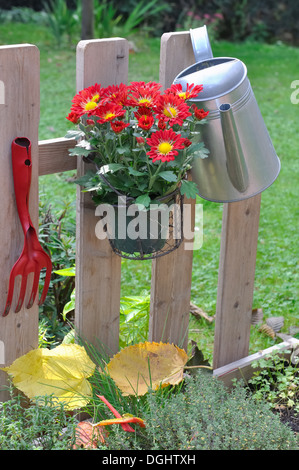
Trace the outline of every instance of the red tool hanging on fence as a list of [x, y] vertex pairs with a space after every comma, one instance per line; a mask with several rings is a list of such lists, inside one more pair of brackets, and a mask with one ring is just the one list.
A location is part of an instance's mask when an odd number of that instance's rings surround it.
[[42, 248], [40, 244], [29, 214], [29, 194], [30, 190], [32, 169], [31, 150], [31, 144], [30, 140], [24, 137], [17, 137], [12, 143], [12, 163], [14, 186], [18, 213], [24, 234], [24, 244], [22, 252], [19, 258], [14, 265], [10, 274], [8, 294], [3, 316], [7, 315], [11, 308], [14, 291], [15, 279], [19, 274], [21, 277], [21, 286], [15, 312], [19, 312], [24, 302], [29, 274], [34, 274], [33, 282], [29, 299], [26, 308], [31, 308], [38, 293], [40, 273], [42, 269], [46, 269], [46, 273], [43, 290], [39, 302], [39, 306], [43, 303], [47, 294], [50, 282], [52, 267], [51, 259], [48, 255]]

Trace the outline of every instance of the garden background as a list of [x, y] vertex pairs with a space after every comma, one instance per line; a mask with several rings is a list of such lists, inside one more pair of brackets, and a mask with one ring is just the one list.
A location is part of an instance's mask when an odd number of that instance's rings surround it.
[[[296, 329], [299, 325], [298, 300], [298, 281], [299, 177], [297, 124], [299, 107], [296, 89], [299, 80], [298, 25], [296, 21], [296, 0], [278, 2], [250, 0], [215, 0], [208, 3], [199, 0], [166, 2], [154, 0], [147, 2], [128, 1], [100, 2], [94, 0], [94, 38], [123, 36], [130, 41], [129, 81], [158, 80], [160, 39], [164, 32], [186, 30], [206, 24], [214, 56], [227, 56], [236, 57], [244, 61], [257, 100], [282, 166], [279, 178], [262, 196], [254, 301], [254, 308], [262, 308], [265, 319], [274, 316], [284, 316], [283, 333], [296, 335]], [[63, 136], [71, 126], [65, 118], [69, 111], [75, 91], [75, 63], [76, 45], [81, 37], [81, 2], [60, 0], [46, 1], [10, 1], [10, 9], [5, 1], [0, 0], [0, 44], [30, 43], [39, 46], [41, 57], [41, 112], [39, 134], [39, 140]], [[76, 186], [73, 182], [74, 172], [40, 177], [40, 239], [50, 252], [55, 271], [68, 268], [72, 271], [75, 263], [75, 208]], [[222, 212], [222, 205], [205, 201], [199, 198], [197, 202], [203, 204], [204, 222], [203, 248], [194, 252], [194, 260], [191, 301], [210, 316], [215, 316]], [[148, 320], [151, 261], [134, 261], [122, 260], [122, 279], [121, 345], [146, 339]], [[58, 344], [70, 330], [73, 317], [71, 294], [74, 288], [74, 277], [53, 273], [51, 285], [46, 303], [40, 310], [40, 345], [52, 347]], [[211, 359], [213, 350], [214, 324], [190, 315], [189, 339], [194, 339], [207, 358]], [[271, 346], [281, 340], [266, 335], [259, 330], [259, 325], [252, 325], [250, 353]], [[68, 313], [63, 309], [69, 304]]]

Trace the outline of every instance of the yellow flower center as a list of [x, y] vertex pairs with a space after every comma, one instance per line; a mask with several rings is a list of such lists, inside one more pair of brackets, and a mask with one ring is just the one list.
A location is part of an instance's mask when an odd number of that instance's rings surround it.
[[94, 95], [91, 99], [91, 101], [95, 101], [98, 102], [100, 97], [99, 98], [99, 94]]
[[159, 144], [158, 149], [159, 153], [166, 155], [167, 154], [172, 150], [172, 145], [168, 142], [163, 142]]
[[110, 112], [108, 112], [105, 116], [104, 118], [107, 120], [115, 117], [115, 114]]
[[187, 97], [186, 92], [182, 92], [178, 94], [179, 97], [185, 100]]
[[170, 106], [166, 108], [165, 108], [163, 112], [166, 117], [172, 118], [177, 116], [177, 112], [176, 108]]
[[86, 103], [84, 108], [85, 108], [86, 111], [89, 111], [95, 109], [97, 107], [97, 103], [93, 102], [95, 101], [91, 101], [87, 103]]
[[140, 104], [151, 104], [151, 101], [149, 99], [145, 98], [141, 98], [138, 102]]

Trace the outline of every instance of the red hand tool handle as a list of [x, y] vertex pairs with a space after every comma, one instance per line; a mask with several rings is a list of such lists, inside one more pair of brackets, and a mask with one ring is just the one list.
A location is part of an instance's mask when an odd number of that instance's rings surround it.
[[32, 169], [31, 150], [31, 143], [29, 139], [25, 137], [18, 137], [12, 141], [12, 162], [14, 185], [17, 209], [19, 218], [25, 235], [29, 227], [33, 227], [29, 212], [29, 196], [30, 190]]

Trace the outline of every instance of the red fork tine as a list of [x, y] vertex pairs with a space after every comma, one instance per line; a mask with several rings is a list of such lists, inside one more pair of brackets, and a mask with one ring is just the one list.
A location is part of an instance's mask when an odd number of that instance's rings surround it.
[[44, 285], [40, 299], [38, 304], [41, 305], [42, 305], [45, 300], [50, 283], [51, 277], [51, 275], [52, 265], [50, 257], [45, 253], [44, 253], [46, 261], [46, 276], [44, 281]]

